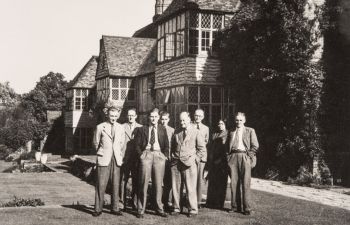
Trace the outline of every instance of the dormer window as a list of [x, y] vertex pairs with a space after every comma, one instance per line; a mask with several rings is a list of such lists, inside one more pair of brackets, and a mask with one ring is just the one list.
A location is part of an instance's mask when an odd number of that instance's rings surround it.
[[180, 56], [184, 54], [185, 38], [184, 40], [185, 30], [185, 13], [173, 18], [166, 22], [158, 26], [158, 61], [160, 62], [174, 58]]
[[88, 109], [88, 98], [89, 90], [87, 89], [75, 89], [74, 91], [75, 101], [74, 105], [75, 105], [74, 109], [77, 110], [82, 110], [87, 111]]
[[[157, 58], [159, 63], [185, 54], [185, 43], [187, 43], [186, 54], [197, 55], [211, 55], [217, 51], [213, 47], [213, 43], [217, 37], [218, 31], [224, 27], [224, 15], [218, 14], [199, 12], [195, 11], [184, 13], [163, 23], [158, 26], [158, 51]], [[188, 31], [188, 40], [185, 38]], [[188, 19], [188, 24], [186, 24], [186, 16]]]
[[224, 15], [206, 13], [192, 12], [190, 13], [189, 32], [189, 54], [203, 54], [205, 55], [216, 52], [216, 48], [213, 48], [213, 44], [217, 36], [219, 30], [223, 28], [224, 22]]

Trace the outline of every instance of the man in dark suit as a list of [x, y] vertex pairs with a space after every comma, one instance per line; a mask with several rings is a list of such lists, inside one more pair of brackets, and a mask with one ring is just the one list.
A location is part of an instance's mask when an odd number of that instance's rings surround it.
[[189, 212], [188, 216], [191, 217], [198, 214], [198, 208], [197, 193], [196, 189], [197, 185], [198, 166], [201, 160], [202, 155], [205, 154], [206, 149], [204, 137], [200, 133], [200, 131], [193, 126], [188, 112], [181, 112], [180, 117], [181, 129], [177, 130], [175, 133], [171, 148], [171, 159], [172, 186], [174, 201], [174, 210], [173, 215], [176, 215], [180, 213], [180, 201], [182, 193], [181, 183], [185, 184], [187, 196], [189, 204]]
[[244, 113], [238, 112], [235, 117], [235, 123], [236, 127], [234, 131], [230, 132], [229, 139], [230, 137], [228, 152], [228, 160], [229, 172], [231, 179], [231, 208], [230, 213], [235, 211], [242, 212], [242, 197], [243, 199], [243, 213], [250, 216], [251, 212], [250, 200], [251, 196], [250, 186], [251, 180], [251, 169], [256, 160], [255, 156], [257, 149], [258, 151], [259, 146], [256, 134], [254, 128], [245, 127], [246, 118]]
[[[171, 185], [172, 187], [171, 180], [171, 167], [170, 163], [171, 159], [171, 155], [169, 155], [169, 158], [166, 162], [164, 180], [163, 203], [166, 209], [170, 210], [170, 207], [172, 207], [172, 196]], [[161, 123], [166, 129], [167, 134], [169, 142], [169, 146], [171, 146], [171, 142], [173, 138], [174, 132], [174, 128], [170, 127], [168, 124], [170, 120], [170, 115], [169, 113], [165, 111], [161, 113], [161, 117], [160, 119]]]
[[121, 109], [119, 107], [111, 106], [108, 110], [108, 122], [103, 122], [97, 126], [94, 136], [94, 146], [97, 152], [97, 177], [95, 197], [95, 209], [92, 215], [96, 217], [101, 215], [104, 202], [104, 198], [105, 190], [109, 180], [111, 180], [112, 187], [111, 202], [111, 213], [117, 215], [122, 215], [118, 205], [119, 201], [120, 170], [123, 162], [124, 152], [125, 132], [123, 126], [116, 121], [119, 118]]
[[167, 215], [164, 211], [162, 200], [162, 195], [163, 191], [162, 189], [165, 167], [165, 163], [169, 155], [169, 142], [166, 130], [164, 126], [158, 124], [159, 118], [159, 110], [155, 108], [149, 113], [149, 124], [140, 128], [136, 134], [135, 139], [136, 149], [139, 156], [140, 163], [139, 168], [140, 169], [139, 176], [139, 196], [137, 217], [142, 219], [147, 205], [147, 193], [149, 181], [152, 177], [152, 183], [155, 194], [156, 204], [156, 213], [163, 217], [167, 217]]
[[132, 187], [131, 192], [132, 204], [132, 208], [135, 209], [137, 208], [138, 183], [138, 164], [137, 155], [135, 147], [134, 137], [136, 132], [138, 128], [142, 127], [142, 125], [136, 122], [137, 117], [136, 108], [130, 108], [127, 113], [128, 122], [124, 123], [123, 126], [125, 130], [125, 150], [124, 163], [122, 167], [122, 171], [121, 188], [120, 196], [124, 206], [125, 211], [127, 204], [126, 200], [127, 188], [128, 181], [131, 175]]

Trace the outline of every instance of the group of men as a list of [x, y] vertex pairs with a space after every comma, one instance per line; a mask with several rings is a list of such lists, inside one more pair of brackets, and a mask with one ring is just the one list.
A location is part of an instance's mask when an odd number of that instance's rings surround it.
[[[209, 128], [202, 123], [204, 116], [204, 111], [198, 108], [195, 112], [193, 124], [189, 112], [181, 112], [179, 116], [180, 128], [176, 130], [168, 125], [171, 116], [166, 112], [161, 112], [156, 108], [150, 111], [148, 119], [149, 123], [143, 126], [136, 122], [137, 114], [135, 109], [129, 109], [127, 113], [128, 122], [121, 124], [117, 122], [121, 112], [121, 108], [112, 106], [108, 108], [107, 121], [97, 125], [94, 137], [94, 143], [97, 153], [97, 174], [94, 216], [100, 216], [102, 212], [106, 187], [109, 180], [111, 181], [111, 214], [122, 215], [119, 201], [123, 203], [124, 211], [127, 205], [127, 185], [130, 177], [132, 181], [131, 196], [132, 197], [131, 206], [137, 213], [137, 218], [143, 218], [147, 207], [149, 181], [152, 180], [152, 190], [154, 194], [156, 214], [162, 217], [167, 217], [164, 208], [172, 206], [171, 215], [178, 215], [184, 206], [188, 207], [188, 217], [196, 216], [201, 205], [202, 192], [205, 176], [204, 170], [207, 159], [207, 145], [209, 141]], [[258, 148], [256, 136], [252, 138], [253, 144], [250, 140], [255, 134], [254, 130], [250, 128], [243, 132], [233, 131], [228, 155], [236, 155], [229, 160], [247, 161], [247, 168], [242, 163], [235, 168], [229, 167], [230, 174], [236, 174], [237, 179], [232, 179], [236, 184], [243, 185], [243, 206], [246, 214], [250, 214], [249, 198], [250, 172], [249, 166], [251, 162], [249, 157], [253, 156]], [[232, 196], [232, 211], [236, 211], [238, 207], [236, 198]], [[240, 123], [244, 125], [245, 117], [244, 114], [236, 116]], [[183, 202], [183, 188], [186, 188], [186, 202]], [[236, 196], [236, 186], [231, 194]], [[237, 146], [236, 141], [238, 139], [241, 146]], [[240, 176], [245, 179], [241, 183]]]

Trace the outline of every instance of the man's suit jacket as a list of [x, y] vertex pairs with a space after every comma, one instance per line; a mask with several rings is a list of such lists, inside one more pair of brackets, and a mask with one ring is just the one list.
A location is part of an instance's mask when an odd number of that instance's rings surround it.
[[112, 137], [111, 128], [111, 124], [107, 122], [100, 123], [102, 124], [97, 125], [96, 130], [94, 136], [94, 146], [97, 152], [97, 166], [108, 166], [112, 158], [113, 152], [118, 166], [121, 166], [123, 162], [124, 153], [125, 133], [124, 128], [121, 124], [117, 123], [115, 125], [115, 131], [114, 142]]
[[142, 125], [138, 123], [135, 124], [134, 130], [131, 130], [129, 123], [124, 123], [123, 126], [125, 130], [125, 150], [124, 163], [128, 163], [136, 161], [137, 153], [135, 147], [135, 139], [134, 141], [135, 134], [140, 127], [142, 127]]
[[184, 139], [184, 133], [183, 129], [180, 129], [175, 132], [174, 138], [172, 142], [172, 165], [176, 165], [179, 160], [186, 166], [191, 166], [195, 162], [199, 163], [201, 158], [206, 154], [205, 139], [195, 127], [189, 126], [187, 129], [187, 133]]
[[[252, 160], [252, 167], [254, 167], [256, 163], [256, 157], [255, 155], [259, 147], [259, 145], [256, 134], [254, 129], [249, 127], [243, 127], [243, 131], [242, 138], [243, 144], [245, 147]], [[230, 138], [229, 145], [228, 153], [230, 154], [233, 146], [235, 130], [233, 131], [231, 131], [229, 137]], [[227, 158], [230, 159], [230, 156]]]
[[[139, 158], [144, 150], [145, 150], [148, 143], [149, 136], [150, 134], [148, 125], [145, 125], [138, 129], [137, 133], [135, 135], [135, 148], [138, 156]], [[167, 134], [165, 127], [159, 124], [157, 127], [158, 140], [160, 147], [162, 153], [167, 157], [169, 156], [169, 142]]]
[[[205, 125], [202, 123], [198, 124], [194, 123], [192, 123], [193, 127], [197, 129], [198, 129], [198, 125], [199, 127], [199, 132], [204, 138], [206, 145], [205, 145], [206, 149], [208, 147], [206, 146], [208, 144], [210, 136], [209, 135], [209, 128]], [[202, 162], [206, 162], [207, 160], [207, 149], [205, 150], [205, 154], [202, 155], [201, 160]]]

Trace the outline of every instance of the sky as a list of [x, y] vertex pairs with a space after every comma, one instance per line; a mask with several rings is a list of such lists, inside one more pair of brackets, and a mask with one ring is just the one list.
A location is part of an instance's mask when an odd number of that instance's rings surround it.
[[9, 81], [12, 88], [19, 94], [26, 93], [33, 89], [40, 77], [47, 75], [50, 71], [62, 73], [67, 81], [72, 79], [92, 56], [99, 54], [99, 41], [102, 35], [125, 36], [131, 36], [135, 31], [151, 22], [154, 14], [155, 0], [0, 0], [0, 82]]

